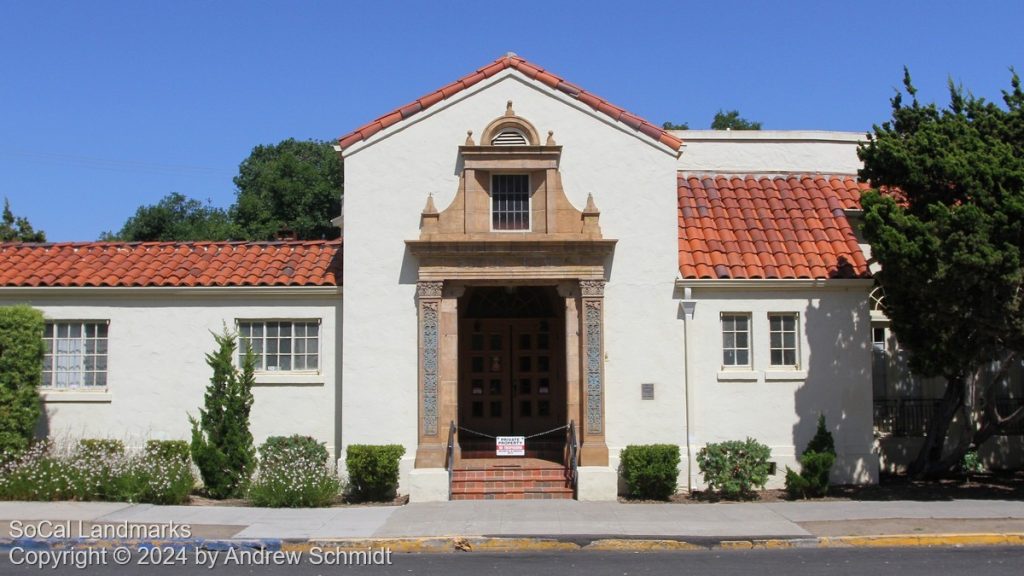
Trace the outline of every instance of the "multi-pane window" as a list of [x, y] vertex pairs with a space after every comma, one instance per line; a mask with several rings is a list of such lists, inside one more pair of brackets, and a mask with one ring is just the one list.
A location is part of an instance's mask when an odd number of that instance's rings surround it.
[[107, 377], [108, 325], [106, 321], [55, 321], [45, 323], [44, 334], [44, 356], [41, 387], [51, 389], [99, 389], [107, 387]]
[[496, 174], [492, 176], [491, 199], [492, 231], [530, 231], [530, 209], [529, 176], [524, 174], [517, 175], [505, 174]]
[[722, 324], [723, 346], [723, 366], [739, 367], [750, 366], [750, 316], [746, 314], [722, 314], [721, 318]]
[[319, 369], [319, 321], [257, 321], [247, 320], [238, 322], [240, 340], [239, 345], [239, 366], [249, 346], [256, 356], [256, 371], [315, 371]]
[[770, 366], [777, 366], [796, 367], [798, 363], [797, 331], [798, 317], [796, 313], [769, 314], [770, 356]]

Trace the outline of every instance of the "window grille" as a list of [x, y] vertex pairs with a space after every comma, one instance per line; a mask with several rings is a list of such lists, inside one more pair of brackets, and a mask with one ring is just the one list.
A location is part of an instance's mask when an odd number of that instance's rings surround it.
[[530, 208], [529, 175], [493, 175], [492, 180], [491, 200], [492, 204], [492, 231], [528, 231], [530, 227]]

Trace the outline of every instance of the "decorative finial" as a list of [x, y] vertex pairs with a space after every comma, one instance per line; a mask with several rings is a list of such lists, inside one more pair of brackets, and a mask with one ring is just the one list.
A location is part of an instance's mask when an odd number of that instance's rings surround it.
[[507, 103], [506, 111], [505, 112], [505, 116], [515, 116], [515, 113], [513, 109], [513, 104], [512, 100], [508, 100]]
[[553, 137], [553, 130], [549, 130], [548, 133], [547, 139], [545, 145], [548, 146], [554, 146], [556, 145], [555, 141]]
[[593, 198], [592, 194], [588, 193], [587, 202], [586, 206], [583, 212], [585, 214], [595, 214], [599, 213]]
[[433, 201], [432, 192], [428, 194], [428, 198], [424, 209], [422, 214], [437, 214], [437, 210], [435, 206]]
[[467, 146], [475, 146], [475, 143], [472, 137], [473, 131], [468, 129], [465, 144]]

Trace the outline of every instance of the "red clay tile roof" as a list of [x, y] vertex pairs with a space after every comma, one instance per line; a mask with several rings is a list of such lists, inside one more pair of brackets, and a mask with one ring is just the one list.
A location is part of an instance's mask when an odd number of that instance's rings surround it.
[[18, 243], [0, 244], [0, 287], [191, 287], [252, 286], [338, 286], [342, 279], [342, 253], [340, 240], [324, 241], [238, 242], [167, 242], [133, 243], [100, 242], [78, 243]]
[[683, 278], [770, 278], [781, 279], [870, 278], [867, 263], [844, 213], [844, 209], [859, 209], [859, 194], [868, 187], [847, 176], [793, 175], [772, 177], [687, 175], [678, 175], [679, 266]]
[[671, 148], [678, 151], [682, 144], [682, 140], [645, 120], [531, 63], [520, 57], [511, 54], [501, 57], [490, 64], [438, 90], [424, 96], [405, 106], [399, 108], [339, 138], [338, 144], [343, 150], [355, 143], [366, 139], [383, 129], [387, 128], [460, 92], [489, 77], [509, 68], [517, 70], [529, 78], [540, 82], [567, 95]]

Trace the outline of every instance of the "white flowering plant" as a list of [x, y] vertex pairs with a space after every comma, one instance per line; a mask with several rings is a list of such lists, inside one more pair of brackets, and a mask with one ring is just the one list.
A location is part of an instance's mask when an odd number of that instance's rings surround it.
[[106, 441], [84, 440], [72, 449], [47, 441], [38, 442], [16, 459], [9, 460], [0, 467], [0, 500], [50, 501], [63, 500], [136, 502], [159, 504], [179, 504], [187, 502], [194, 485], [194, 477], [189, 463], [180, 459], [161, 457], [149, 451], [129, 455], [120, 441]]
[[249, 499], [253, 505], [265, 507], [320, 507], [329, 505], [338, 499], [342, 489], [342, 484], [323, 444], [309, 436], [271, 437], [260, 448], [259, 468], [249, 488]]

